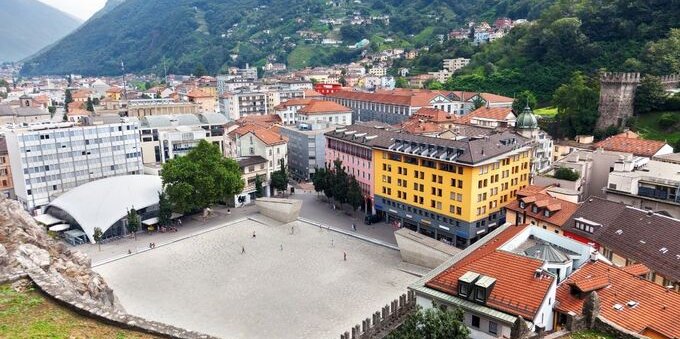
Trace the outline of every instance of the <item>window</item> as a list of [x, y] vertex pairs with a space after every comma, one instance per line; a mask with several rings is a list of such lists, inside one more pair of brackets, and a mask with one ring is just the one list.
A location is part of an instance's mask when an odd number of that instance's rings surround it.
[[524, 209], [526, 206], [525, 202], [521, 201], [519, 203], [520, 208]]
[[478, 316], [474, 315], [472, 315], [471, 324], [471, 326], [475, 328], [479, 328], [480, 326], [480, 318]]
[[532, 206], [532, 211], [533, 213], [537, 213], [538, 211], [538, 207], [535, 205]]
[[465, 283], [460, 283], [459, 286], [459, 295], [465, 297], [467, 297], [469, 293], [469, 285]]
[[544, 209], [544, 216], [546, 217], [550, 217], [550, 211], [546, 209], [545, 211]]
[[479, 288], [476, 288], [475, 299], [480, 302], [485, 302], [486, 295], [485, 294], [485, 289], [481, 288], [477, 287]]
[[489, 333], [494, 334], [498, 334], [498, 326], [496, 322], [490, 321], [489, 322]]

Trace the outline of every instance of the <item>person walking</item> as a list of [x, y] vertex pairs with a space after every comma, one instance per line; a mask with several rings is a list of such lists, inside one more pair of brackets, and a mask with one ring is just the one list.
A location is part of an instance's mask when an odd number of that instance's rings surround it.
[[334, 239], [331, 239], [331, 247], [334, 247]]
[[356, 224], [353, 223], [352, 225], [352, 229], [355, 233], [357, 231]]
[[346, 252], [343, 252], [343, 257], [344, 261], [347, 261], [347, 256]]
[[280, 251], [283, 251], [283, 246], [281, 243], [280, 247]]
[[256, 238], [256, 233], [257, 232], [253, 231], [252, 238]]
[[242, 248], [241, 254], [245, 254], [245, 248], [243, 245]]

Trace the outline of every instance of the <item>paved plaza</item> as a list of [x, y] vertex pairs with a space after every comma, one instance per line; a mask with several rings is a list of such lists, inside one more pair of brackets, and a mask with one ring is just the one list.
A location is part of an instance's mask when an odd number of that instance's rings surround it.
[[[401, 259], [397, 251], [373, 244], [360, 239], [299, 222], [284, 225], [256, 214], [254, 218], [264, 223], [248, 220], [235, 223], [184, 239], [96, 267], [96, 271], [103, 275], [124, 308], [131, 314], [226, 338], [335, 338], [407, 290], [406, 286], [418, 278], [397, 269]], [[343, 261], [343, 252], [347, 252], [347, 261]]]

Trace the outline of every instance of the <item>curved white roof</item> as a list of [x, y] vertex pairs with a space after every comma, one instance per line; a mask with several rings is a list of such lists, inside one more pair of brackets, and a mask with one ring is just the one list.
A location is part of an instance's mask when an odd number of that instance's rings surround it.
[[76, 220], [93, 243], [94, 228], [99, 227], [104, 233], [116, 222], [126, 216], [128, 209], [132, 208], [141, 209], [158, 204], [158, 194], [162, 189], [162, 181], [160, 176], [146, 175], [127, 175], [106, 178], [84, 184], [75, 188], [60, 196], [48, 205], [56, 207], [67, 213]]

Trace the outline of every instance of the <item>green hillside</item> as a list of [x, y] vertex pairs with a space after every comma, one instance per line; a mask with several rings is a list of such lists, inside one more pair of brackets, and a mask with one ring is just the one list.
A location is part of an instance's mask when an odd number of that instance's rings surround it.
[[[190, 73], [201, 63], [209, 72], [216, 72], [228, 66], [249, 64], [262, 65], [267, 61], [286, 62], [291, 52], [293, 66], [311, 65], [350, 61], [357, 55], [346, 48], [334, 48], [307, 41], [297, 31], [308, 31], [343, 40], [343, 46], [355, 43], [364, 38], [371, 39], [376, 35], [389, 36], [401, 44], [413, 42], [418, 45], [426, 45], [434, 41], [434, 37], [461, 25], [468, 19], [483, 18], [490, 19], [505, 15], [515, 18], [534, 17], [553, 0], [433, 0], [366, 0], [359, 2], [344, 0], [219, 0], [127, 0], [85, 23], [79, 30], [27, 62], [23, 71], [24, 75], [80, 73], [85, 74], [119, 74], [121, 61], [125, 62], [127, 70], [134, 72], [161, 70], [161, 64], [169, 67], [169, 72]], [[370, 24], [349, 24], [353, 17], [368, 18], [389, 15], [389, 22], [374, 18]], [[345, 19], [342, 24], [322, 24], [319, 19]]]
[[535, 93], [541, 102], [549, 102], [556, 87], [568, 80], [574, 71], [581, 71], [587, 74], [595, 74], [598, 70], [617, 71], [632, 71], [660, 75], [680, 72], [680, 30], [671, 30], [680, 27], [680, 3], [676, 0], [558, 0], [533, 23], [516, 27], [504, 38], [484, 46], [481, 50], [473, 55], [471, 65], [448, 82], [446, 87], [462, 90], [495, 92], [510, 96], [527, 89]]

